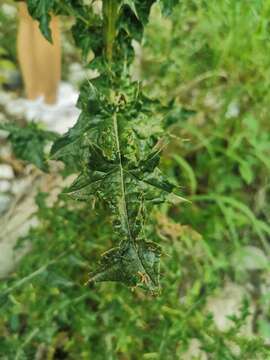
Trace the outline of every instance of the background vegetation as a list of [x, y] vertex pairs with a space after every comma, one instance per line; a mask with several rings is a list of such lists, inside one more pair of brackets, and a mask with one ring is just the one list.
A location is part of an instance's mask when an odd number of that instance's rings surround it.
[[[162, 295], [156, 298], [139, 290], [133, 292], [120, 285], [106, 283], [89, 289], [83, 286], [89, 271], [101, 252], [108, 248], [108, 239], [114, 240], [109, 222], [101, 208], [97, 212], [85, 206], [59, 199], [53, 207], [46, 207], [46, 194], [38, 195], [40, 225], [26, 237], [32, 244], [32, 250], [21, 262], [16, 271], [1, 283], [0, 352], [4, 359], [222, 359], [270, 359], [270, 295], [269, 268], [270, 208], [269, 203], [270, 145], [269, 96], [270, 70], [269, 41], [270, 1], [251, 0], [248, 4], [236, 0], [204, 1], [183, 0], [180, 6], [176, 7], [170, 20], [162, 18], [158, 6], [153, 8], [150, 24], [147, 28], [143, 48], [138, 54], [135, 66], [136, 75], [145, 79], [145, 87], [151, 96], [161, 98], [166, 104], [175, 96], [184, 109], [176, 115], [180, 120], [173, 130], [174, 137], [164, 151], [163, 170], [181, 184], [186, 198], [192, 202], [183, 205], [165, 206], [155, 213], [155, 221], [148, 230], [163, 247], [165, 255], [162, 260]], [[237, 307], [224, 327], [217, 315], [227, 306], [229, 300], [239, 298]], [[8, 47], [1, 37], [1, 46], [8, 51]]]

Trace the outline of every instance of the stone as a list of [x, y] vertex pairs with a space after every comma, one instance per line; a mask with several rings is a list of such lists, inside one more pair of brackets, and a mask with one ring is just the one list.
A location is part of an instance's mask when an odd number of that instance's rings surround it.
[[184, 360], [198, 359], [203, 360], [207, 360], [207, 355], [201, 348], [201, 344], [199, 340], [195, 338], [194, 338], [190, 340], [188, 350], [182, 355], [181, 359]]
[[17, 14], [17, 8], [12, 4], [3, 4], [1, 8], [1, 9], [5, 16], [12, 18], [15, 18]]
[[0, 194], [0, 215], [4, 213], [6, 210], [7, 212], [11, 199], [11, 197], [9, 195], [5, 194]]
[[20, 178], [22, 179], [17, 179], [13, 182], [12, 186], [12, 190], [11, 190], [13, 194], [17, 195], [21, 193], [27, 189], [27, 188], [30, 184], [29, 183], [29, 179], [27, 178]]
[[248, 246], [242, 247], [239, 251], [238, 250], [232, 259], [232, 263], [235, 268], [239, 271], [254, 270], [263, 270], [268, 268], [269, 264], [269, 262], [266, 255], [263, 251], [263, 250], [257, 247], [253, 246]]
[[11, 183], [7, 180], [0, 180], [0, 193], [2, 193], [10, 191], [11, 187]]
[[[217, 327], [220, 331], [228, 331], [233, 324], [229, 317], [229, 316], [233, 315], [240, 316], [240, 309], [242, 306], [244, 298], [246, 298], [248, 294], [245, 288], [235, 283], [227, 282], [223, 288], [219, 290], [216, 294], [209, 297], [206, 306], [206, 311], [212, 314], [215, 323]], [[250, 314], [247, 319], [246, 325], [242, 328], [242, 332], [247, 336], [252, 336], [252, 322], [253, 316], [255, 309], [253, 303], [250, 303], [249, 310]]]
[[228, 106], [227, 110], [225, 114], [225, 117], [226, 119], [235, 118], [239, 116], [240, 110], [239, 104], [235, 101], [231, 102]]
[[0, 179], [10, 180], [14, 178], [14, 174], [13, 170], [11, 166], [7, 164], [0, 164]]
[[12, 100], [12, 97], [10, 93], [4, 92], [0, 92], [0, 105], [5, 106], [6, 106], [7, 103]]
[[[11, 144], [9, 143], [2, 144], [1, 142], [0, 147], [0, 158], [4, 158], [2, 159], [9, 158], [11, 156], [12, 152]], [[1, 163], [0, 165], [1, 167]]]

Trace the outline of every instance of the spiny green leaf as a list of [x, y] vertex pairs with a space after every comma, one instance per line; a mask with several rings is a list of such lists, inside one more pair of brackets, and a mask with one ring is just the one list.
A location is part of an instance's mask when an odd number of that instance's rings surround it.
[[[78, 103], [82, 110], [82, 113], [77, 124], [55, 143], [52, 149], [53, 156], [62, 160], [68, 155], [77, 159], [81, 170], [79, 176], [65, 193], [77, 200], [86, 200], [95, 197], [107, 203], [113, 214], [113, 225], [125, 245], [125, 252], [122, 247], [113, 249], [102, 263], [102, 270], [98, 277], [99, 281], [118, 278], [126, 284], [137, 285], [138, 272], [145, 273], [134, 259], [139, 257], [139, 253], [145, 250], [147, 255], [149, 248], [142, 245], [141, 240], [144, 236], [144, 226], [153, 205], [164, 202], [172, 192], [179, 192], [173, 183], [164, 177], [158, 167], [160, 155], [159, 137], [163, 134], [162, 123], [162, 118], [154, 112], [156, 103], [144, 96], [136, 84], [126, 79], [118, 84], [114, 90], [100, 93], [93, 83], [84, 85], [82, 93]], [[126, 267], [121, 266], [126, 256], [132, 256], [132, 261], [128, 258]], [[113, 271], [111, 267], [111, 261], [116, 261]], [[153, 289], [153, 280], [147, 288]], [[118, 273], [120, 267], [122, 272]], [[131, 264], [129, 269], [127, 264]]]
[[103, 254], [98, 268], [95, 272], [91, 274], [88, 283], [107, 281], [116, 281], [121, 282], [130, 287], [134, 287], [138, 286], [154, 292], [159, 292], [159, 273], [161, 250], [160, 246], [152, 242], [148, 242], [144, 240], [140, 240], [133, 244], [127, 242], [121, 243], [119, 247], [113, 248]]

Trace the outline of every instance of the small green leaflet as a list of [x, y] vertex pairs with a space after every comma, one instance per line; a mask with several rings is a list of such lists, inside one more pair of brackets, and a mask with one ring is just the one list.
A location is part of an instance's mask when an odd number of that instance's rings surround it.
[[28, 11], [34, 19], [39, 21], [39, 26], [41, 31], [44, 36], [48, 41], [52, 42], [51, 30], [50, 27], [51, 13], [52, 13], [54, 9], [56, 4], [56, 0], [27, 0]]
[[12, 149], [16, 157], [25, 161], [29, 162], [33, 164], [43, 171], [48, 172], [48, 166], [46, 160], [46, 156], [44, 152], [44, 148], [48, 142], [52, 142], [56, 140], [58, 136], [54, 133], [49, 131], [45, 131], [39, 128], [37, 124], [33, 123], [29, 123], [26, 127], [20, 127], [13, 123], [5, 123], [0, 125], [0, 129], [9, 132], [8, 139], [12, 145]]

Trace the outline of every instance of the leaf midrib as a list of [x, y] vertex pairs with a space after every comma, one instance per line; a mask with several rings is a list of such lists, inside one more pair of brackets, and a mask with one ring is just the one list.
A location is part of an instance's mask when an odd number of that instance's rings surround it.
[[114, 112], [113, 117], [113, 123], [115, 135], [117, 151], [118, 152], [120, 175], [120, 181], [122, 197], [122, 205], [124, 212], [125, 218], [124, 220], [127, 226], [129, 238], [135, 246], [135, 241], [132, 236], [130, 228], [128, 215], [127, 208], [125, 191], [124, 176], [124, 168], [123, 170], [121, 151], [119, 139], [119, 133], [118, 129], [117, 116], [116, 112]]
[[126, 197], [125, 185], [124, 178], [124, 171], [125, 171], [122, 164], [122, 157], [120, 145], [119, 136], [117, 117], [116, 111], [113, 115], [113, 123], [115, 135], [116, 143], [117, 150], [119, 159], [120, 179], [121, 184], [122, 200], [122, 205], [124, 212], [125, 218], [124, 220], [127, 226], [129, 238], [129, 241], [132, 242], [133, 247], [136, 252], [138, 260], [139, 260], [141, 265], [145, 272], [149, 277], [152, 283], [156, 286], [155, 282], [152, 277], [146, 269], [141, 258], [136, 246], [135, 241], [131, 233], [127, 208]]

